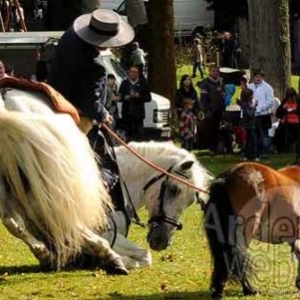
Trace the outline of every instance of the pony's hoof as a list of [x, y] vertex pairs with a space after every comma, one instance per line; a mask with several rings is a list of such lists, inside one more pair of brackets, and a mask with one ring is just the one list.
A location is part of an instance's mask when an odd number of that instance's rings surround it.
[[108, 266], [110, 267], [106, 267], [105, 270], [108, 276], [109, 275], [127, 275], [129, 274], [128, 270], [124, 267], [123, 269], [123, 267], [113, 266]]
[[244, 296], [252, 296], [259, 295], [259, 291], [256, 290], [251, 288], [246, 288], [248, 289], [244, 289], [243, 292]]
[[105, 270], [108, 275], [128, 275], [129, 273], [124, 264], [121, 258], [117, 258], [119, 259], [115, 259], [112, 263], [108, 264], [105, 266]]

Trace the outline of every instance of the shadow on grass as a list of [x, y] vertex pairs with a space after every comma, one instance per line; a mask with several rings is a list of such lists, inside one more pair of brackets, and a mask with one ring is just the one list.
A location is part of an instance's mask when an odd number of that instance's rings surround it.
[[201, 291], [197, 292], [173, 292], [167, 293], [169, 292], [160, 293], [151, 295], [137, 296], [124, 296], [117, 293], [114, 293], [110, 294], [111, 299], [116, 300], [165, 300], [170, 299], [170, 300], [174, 299], [185, 300], [192, 300], [199, 299], [203, 300], [207, 299], [211, 299], [208, 291]]
[[15, 275], [24, 273], [28, 274], [33, 273], [44, 273], [44, 272], [39, 265], [24, 265], [22, 266], [0, 266], [0, 275], [4, 274]]

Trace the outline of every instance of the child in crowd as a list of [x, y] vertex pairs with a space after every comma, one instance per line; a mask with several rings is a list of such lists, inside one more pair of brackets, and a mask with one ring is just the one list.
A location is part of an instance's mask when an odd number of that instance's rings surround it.
[[256, 159], [257, 155], [257, 143], [256, 134], [255, 113], [257, 102], [253, 104], [253, 91], [247, 88], [246, 88], [241, 92], [241, 97], [238, 103], [241, 107], [242, 115], [242, 125], [244, 128], [246, 135], [246, 139], [245, 143], [243, 160], [251, 160]]
[[179, 132], [181, 140], [182, 140], [182, 148], [184, 148], [190, 151], [193, 150], [194, 143], [196, 134], [196, 118], [193, 112], [194, 102], [195, 101], [189, 98], [187, 98], [183, 100], [184, 108], [180, 116]]
[[108, 74], [107, 77], [107, 91], [106, 102], [105, 107], [109, 113], [114, 119], [113, 123], [110, 126], [110, 128], [114, 130], [116, 126], [116, 119], [118, 119], [118, 108], [117, 103], [120, 99], [120, 96], [117, 95], [117, 90], [116, 77], [112, 74]]

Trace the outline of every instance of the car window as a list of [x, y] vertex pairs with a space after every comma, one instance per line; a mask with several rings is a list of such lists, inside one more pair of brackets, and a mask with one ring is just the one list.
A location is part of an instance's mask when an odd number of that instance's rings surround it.
[[127, 76], [126, 72], [123, 68], [119, 61], [117, 59], [110, 55], [106, 56], [107, 55], [103, 55], [102, 57], [101, 55], [102, 60], [107, 72], [107, 74], [114, 74], [116, 78], [117, 84], [120, 85], [123, 80], [127, 78]]
[[122, 80], [126, 79], [127, 78], [127, 74], [126, 71], [125, 71], [120, 63], [120, 62], [113, 58], [111, 58], [110, 61], [113, 68], [115, 72], [118, 76], [122, 78]]

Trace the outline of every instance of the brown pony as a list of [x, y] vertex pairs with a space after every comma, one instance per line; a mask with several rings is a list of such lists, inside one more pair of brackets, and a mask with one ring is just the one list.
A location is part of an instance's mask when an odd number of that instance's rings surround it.
[[[281, 169], [277, 171], [267, 166], [256, 163], [242, 163], [233, 166], [218, 176], [213, 182], [210, 188], [210, 196], [205, 211], [205, 229], [214, 263], [211, 286], [213, 299], [221, 299], [226, 281], [230, 278], [239, 281], [242, 286], [244, 295], [253, 295], [257, 293], [251, 282], [251, 261], [246, 252], [252, 238], [265, 242], [274, 244], [281, 243], [289, 243], [298, 260], [300, 260], [300, 225], [299, 221], [300, 215], [300, 166], [292, 166]], [[300, 267], [298, 267], [298, 274], [296, 280], [296, 286], [300, 290]]]

